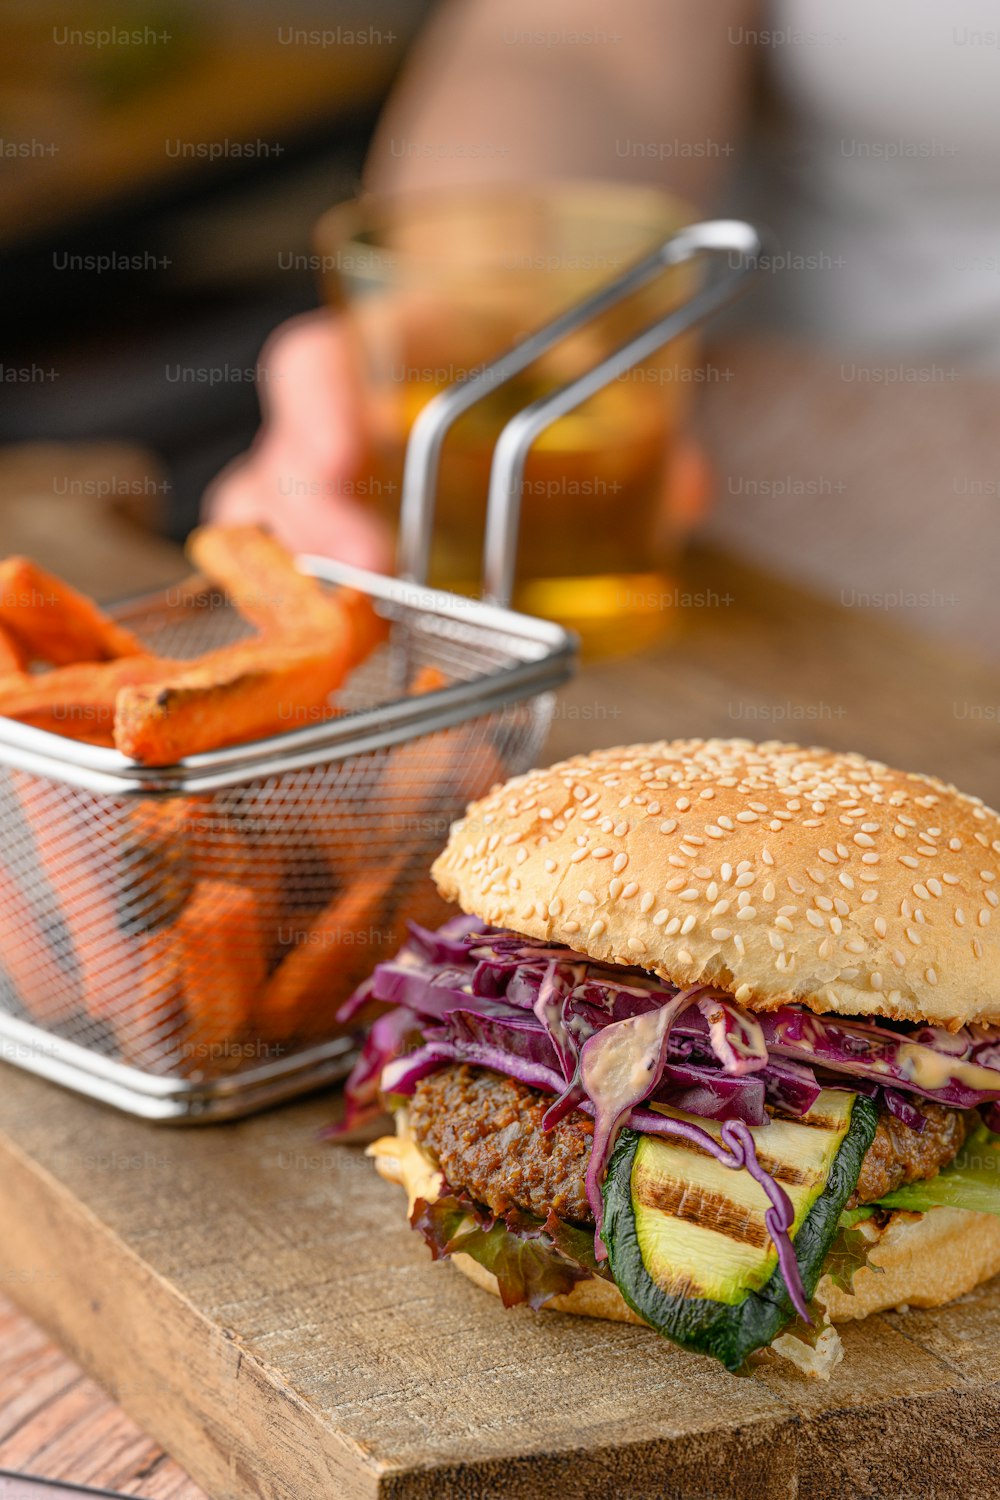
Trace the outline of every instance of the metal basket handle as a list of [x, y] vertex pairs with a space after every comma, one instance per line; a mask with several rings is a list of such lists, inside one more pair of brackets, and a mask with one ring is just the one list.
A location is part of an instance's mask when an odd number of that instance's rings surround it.
[[633, 337], [584, 374], [519, 411], [503, 428], [494, 450], [488, 499], [483, 568], [485, 598], [508, 605], [513, 589], [524, 465], [532, 443], [546, 428], [632, 367], [734, 299], [747, 275], [754, 269], [761, 249], [760, 237], [751, 225], [734, 219], [698, 223], [680, 230], [621, 274], [532, 334], [488, 366], [436, 395], [422, 410], [414, 423], [406, 450], [402, 492], [400, 550], [402, 577], [425, 584], [429, 569], [437, 478], [443, 441], [455, 421], [481, 399], [502, 386], [565, 338], [600, 316], [667, 270], [702, 255], [727, 256], [728, 272], [711, 279], [687, 301]]

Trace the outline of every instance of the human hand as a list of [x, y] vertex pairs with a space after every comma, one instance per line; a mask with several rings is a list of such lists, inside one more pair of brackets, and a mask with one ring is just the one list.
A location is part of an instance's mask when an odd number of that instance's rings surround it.
[[258, 386], [263, 424], [249, 452], [230, 463], [207, 490], [202, 509], [207, 520], [224, 525], [263, 524], [291, 551], [316, 553], [377, 571], [393, 572], [393, 541], [386, 523], [350, 494], [351, 483], [359, 477], [364, 457], [364, 424], [346, 328], [340, 317], [321, 309], [282, 324], [268, 340], [260, 356]]

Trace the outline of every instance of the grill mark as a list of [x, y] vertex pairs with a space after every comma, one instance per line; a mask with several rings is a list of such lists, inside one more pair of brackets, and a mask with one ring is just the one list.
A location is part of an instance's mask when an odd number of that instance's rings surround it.
[[[793, 1186], [810, 1185], [820, 1180], [821, 1174], [780, 1161], [763, 1151], [755, 1141], [757, 1159], [762, 1168], [778, 1181]], [[690, 1152], [704, 1158], [709, 1158], [713, 1155], [702, 1146], [683, 1137], [662, 1137], [671, 1147]]]
[[762, 1219], [757, 1219], [744, 1207], [735, 1203], [723, 1194], [699, 1189], [691, 1184], [653, 1176], [640, 1170], [633, 1175], [632, 1190], [635, 1199], [642, 1207], [655, 1209], [678, 1219], [720, 1232], [733, 1241], [759, 1248], [770, 1242], [770, 1236]]

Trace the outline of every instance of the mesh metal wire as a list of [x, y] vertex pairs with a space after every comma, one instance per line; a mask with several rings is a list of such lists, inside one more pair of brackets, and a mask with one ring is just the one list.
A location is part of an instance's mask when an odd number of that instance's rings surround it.
[[[335, 1009], [376, 963], [396, 951], [406, 917], [432, 923], [444, 913], [427, 871], [466, 802], [534, 762], [551, 714], [551, 697], [543, 694], [385, 748], [250, 779], [208, 794], [108, 795], [14, 768], [0, 766], [0, 1009], [53, 1035], [156, 1077], [206, 1081], [239, 1074], [339, 1035]], [[353, 676], [340, 699], [347, 713], [399, 700], [419, 667], [437, 667], [452, 683], [482, 679], [523, 658], [501, 632], [397, 605], [389, 638]], [[129, 611], [129, 623], [158, 653], [180, 657], [213, 649], [246, 633], [242, 621], [218, 596], [176, 591], [145, 611]]]

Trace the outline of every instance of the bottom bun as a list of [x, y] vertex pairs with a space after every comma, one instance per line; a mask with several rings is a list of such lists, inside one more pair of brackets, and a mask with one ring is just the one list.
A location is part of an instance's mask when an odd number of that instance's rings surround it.
[[[826, 1276], [820, 1281], [816, 1295], [833, 1322], [845, 1322], [898, 1306], [934, 1307], [946, 1304], [1000, 1272], [1000, 1216], [950, 1208], [936, 1208], [923, 1215], [896, 1213], [882, 1232], [871, 1226], [866, 1231], [872, 1240], [869, 1263], [882, 1269], [861, 1268], [855, 1275], [852, 1292], [843, 1291]], [[368, 1149], [380, 1174], [406, 1188], [411, 1209], [416, 1198], [432, 1201], [440, 1194], [441, 1176], [409, 1135], [403, 1110], [397, 1119], [398, 1136], [379, 1139]], [[570, 1293], [553, 1297], [543, 1305], [543, 1310], [588, 1316], [646, 1326], [645, 1321], [628, 1306], [615, 1284], [597, 1277], [579, 1282]], [[479, 1287], [499, 1297], [496, 1277], [471, 1257], [459, 1252], [450, 1257], [455, 1266]]]

